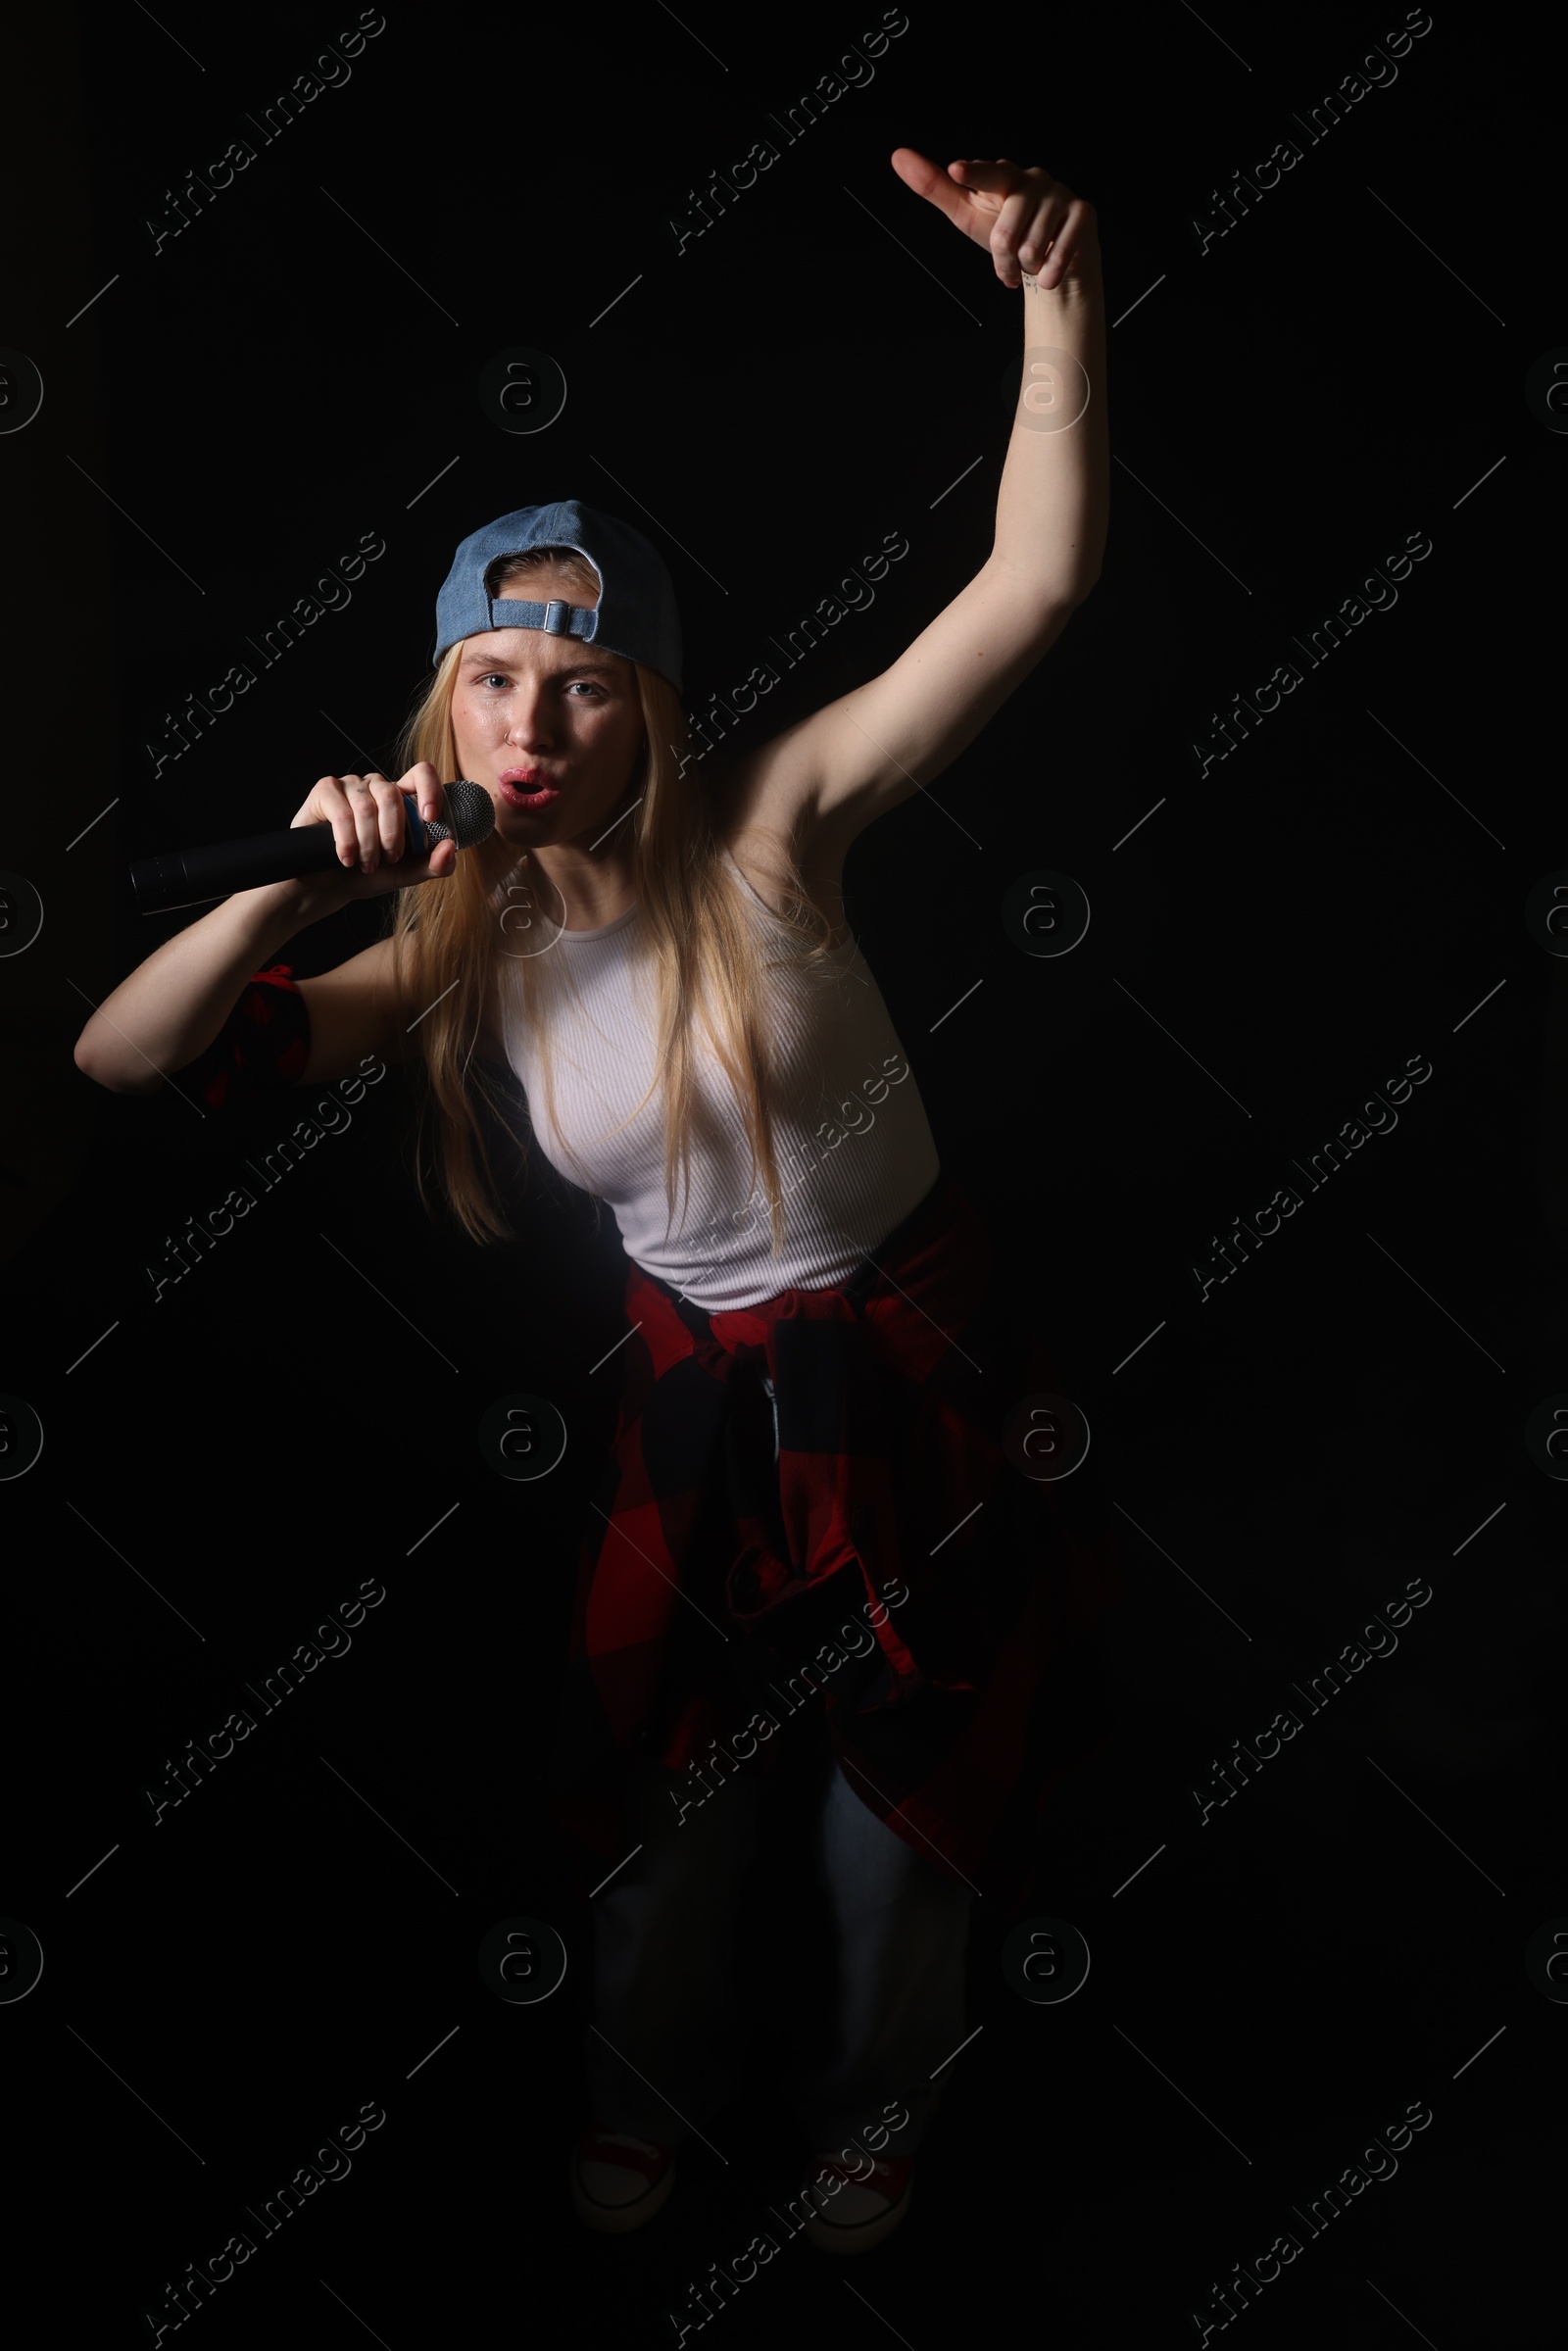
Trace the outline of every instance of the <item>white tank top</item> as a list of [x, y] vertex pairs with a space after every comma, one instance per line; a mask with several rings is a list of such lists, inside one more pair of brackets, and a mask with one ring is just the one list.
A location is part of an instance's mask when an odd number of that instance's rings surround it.
[[[852, 934], [833, 952], [833, 979], [817, 994], [790, 969], [772, 972], [773, 1142], [785, 1218], [784, 1250], [775, 1258], [761, 1173], [753, 1179], [740, 1106], [700, 1022], [694, 1024], [694, 1111], [688, 1192], [677, 1167], [673, 1219], [664, 1194], [662, 1087], [624, 1125], [654, 1074], [657, 1000], [650, 945], [635, 906], [616, 920], [591, 930], [564, 930], [531, 962], [530, 981], [540, 981], [552, 1050], [556, 1122], [551, 1121], [531, 1038], [515, 1006], [513, 957], [500, 956], [499, 1020], [507, 1058], [526, 1095], [535, 1141], [558, 1173], [612, 1205], [628, 1257], [708, 1311], [755, 1305], [790, 1288], [825, 1288], [843, 1280], [927, 1194], [939, 1175], [939, 1159], [923, 1104], [879, 989]], [[776, 954], [789, 933], [724, 850], [725, 862], [767, 946]]]

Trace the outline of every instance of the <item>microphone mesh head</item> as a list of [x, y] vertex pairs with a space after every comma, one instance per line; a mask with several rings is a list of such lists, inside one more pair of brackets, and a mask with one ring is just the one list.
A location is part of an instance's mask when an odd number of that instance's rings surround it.
[[459, 849], [477, 846], [491, 836], [495, 828], [495, 808], [490, 794], [480, 785], [466, 779], [446, 784], [444, 798], [445, 821], [432, 821], [425, 825], [425, 833], [432, 846], [443, 840], [453, 839]]

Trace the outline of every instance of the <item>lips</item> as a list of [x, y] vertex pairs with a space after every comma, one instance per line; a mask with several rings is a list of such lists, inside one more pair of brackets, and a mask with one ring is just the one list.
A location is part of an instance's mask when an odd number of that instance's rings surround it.
[[541, 770], [518, 768], [504, 771], [499, 780], [525, 793], [544, 788], [556, 789], [550, 778]]
[[527, 771], [514, 771], [498, 780], [498, 789], [505, 804], [531, 810], [537, 810], [551, 806], [560, 795], [558, 787]]

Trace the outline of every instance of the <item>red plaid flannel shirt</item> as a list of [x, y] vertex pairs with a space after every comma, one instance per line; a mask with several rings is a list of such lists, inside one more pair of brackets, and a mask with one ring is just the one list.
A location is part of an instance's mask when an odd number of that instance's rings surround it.
[[[786, 1292], [755, 1307], [709, 1313], [634, 1265], [627, 1280], [625, 1364], [616, 1429], [582, 1538], [566, 1679], [548, 1786], [552, 1812], [609, 1867], [621, 1857], [626, 1764], [637, 1749], [679, 1771], [694, 1761], [723, 1779], [738, 1736], [760, 1714], [783, 1725], [786, 1692], [805, 1700], [798, 1669], [815, 1659], [835, 1753], [856, 1792], [917, 1852], [1018, 1910], [1033, 1879], [1040, 1815], [1054, 1787], [1104, 1739], [1104, 1660], [1091, 1634], [1121, 1587], [1107, 1505], [1088, 1462], [1059, 1484], [1032, 1482], [1006, 1458], [1001, 1428], [1024, 1396], [1063, 1392], [1054, 1366], [1009, 1301], [993, 1296], [991, 1243], [973, 1206], [947, 1176], [842, 1286]], [[769, 1773], [778, 1749], [760, 1735], [745, 1770]], [[858, 1658], [834, 1636], [858, 1627]]]
[[254, 974], [217, 1036], [199, 1056], [176, 1075], [192, 1084], [210, 1107], [220, 1108], [228, 1102], [294, 1084], [309, 1060], [311, 1038], [308, 1008], [288, 963], [277, 963]]

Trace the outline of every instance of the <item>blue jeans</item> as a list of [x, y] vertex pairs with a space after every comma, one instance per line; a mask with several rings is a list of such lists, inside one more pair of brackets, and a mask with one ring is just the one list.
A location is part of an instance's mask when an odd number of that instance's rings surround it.
[[[858, 2138], [901, 2103], [910, 2118], [882, 2151], [909, 2156], [919, 2143], [944, 2076], [930, 2079], [965, 2038], [963, 1967], [973, 1892], [942, 1860], [922, 1856], [882, 1824], [856, 1794], [833, 1755], [824, 1717], [790, 1726], [797, 1745], [781, 1752], [783, 1800], [805, 1806], [813, 1873], [827, 1927], [825, 1947], [812, 1954], [811, 1980], [825, 1991], [826, 2030], [758, 2016], [760, 2036], [782, 2061], [779, 2088], [812, 2150]], [[760, 1786], [743, 1768], [695, 1807], [692, 1779], [640, 1756], [633, 1765], [627, 1815], [627, 1847], [642, 1846], [594, 1899], [596, 2031], [586, 2035], [593, 2118], [598, 2127], [679, 2146], [737, 2093], [741, 2054], [735, 1970], [738, 1914], [744, 1878], [758, 1847]]]

